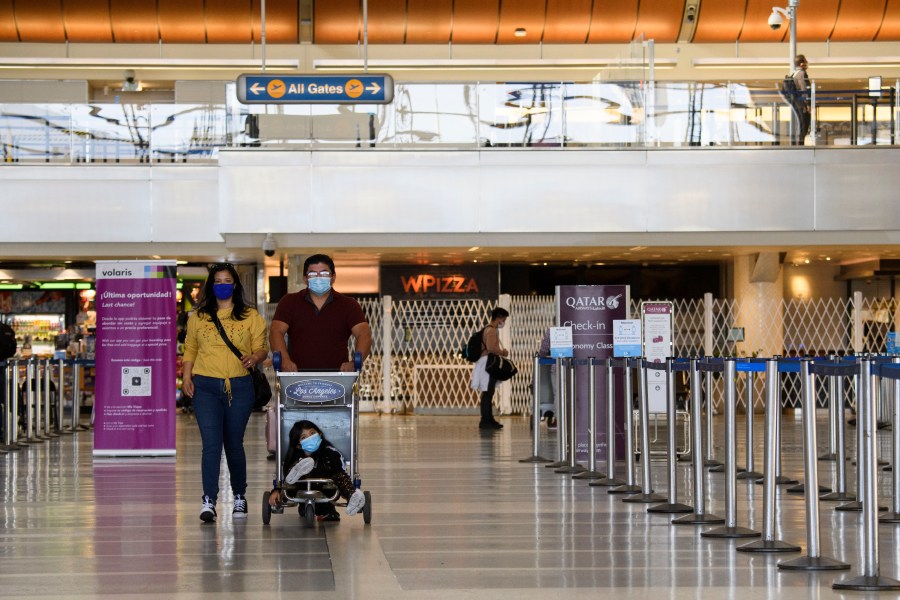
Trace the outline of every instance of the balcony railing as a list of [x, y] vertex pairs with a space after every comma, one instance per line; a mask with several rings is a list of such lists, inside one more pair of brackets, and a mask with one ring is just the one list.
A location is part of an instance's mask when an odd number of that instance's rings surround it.
[[[353, 149], [467, 150], [497, 148], [574, 148], [737, 147], [790, 145], [798, 126], [789, 100], [778, 89], [780, 82], [621, 82], [561, 83], [408, 83], [396, 85], [394, 102], [388, 105], [239, 105], [231, 85], [224, 105], [152, 104], [0, 104], [0, 164], [43, 163], [183, 163], [214, 162], [220, 148], [237, 147], [320, 150]], [[813, 82], [814, 92], [802, 100], [811, 103], [812, 129], [803, 146], [895, 145], [898, 108], [897, 85], [873, 92], [857, 81]]]

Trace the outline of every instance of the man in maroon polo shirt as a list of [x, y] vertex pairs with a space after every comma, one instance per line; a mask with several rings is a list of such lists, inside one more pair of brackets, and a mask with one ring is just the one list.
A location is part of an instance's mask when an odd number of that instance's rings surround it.
[[331, 287], [336, 278], [334, 263], [328, 255], [316, 254], [306, 259], [303, 269], [307, 289], [286, 295], [279, 301], [270, 328], [269, 338], [271, 350], [282, 352], [282, 370], [288, 372], [303, 370], [327, 370], [354, 371], [353, 361], [349, 359], [348, 344], [351, 335], [356, 339], [356, 350], [362, 354], [363, 361], [369, 355], [372, 339], [370, 327], [358, 302], [354, 299], [337, 292]]

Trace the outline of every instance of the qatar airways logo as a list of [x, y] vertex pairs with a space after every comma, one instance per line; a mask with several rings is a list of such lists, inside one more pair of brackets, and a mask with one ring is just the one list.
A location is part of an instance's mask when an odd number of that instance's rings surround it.
[[572, 297], [566, 298], [565, 302], [568, 307], [577, 310], [598, 310], [615, 309], [619, 307], [622, 294], [614, 296], [601, 296], [579, 297]]
[[346, 391], [344, 386], [325, 380], [312, 379], [293, 383], [286, 387], [285, 394], [287, 398], [300, 402], [314, 404], [321, 404], [338, 400], [344, 398]]

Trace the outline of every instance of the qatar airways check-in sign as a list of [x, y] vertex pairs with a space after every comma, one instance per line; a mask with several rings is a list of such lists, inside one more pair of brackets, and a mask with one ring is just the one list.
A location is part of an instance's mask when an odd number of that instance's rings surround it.
[[[628, 309], [630, 302], [630, 286], [607, 286], [557, 286], [556, 295], [558, 322], [560, 326], [572, 328], [574, 357], [576, 361], [593, 358], [605, 359], [613, 355], [613, 321], [628, 318]], [[589, 398], [589, 364], [576, 365], [576, 456], [579, 461], [586, 460], [590, 441], [589, 422], [589, 405], [591, 401], [597, 402], [597, 449], [600, 460], [605, 459], [607, 446], [605, 401], [606, 381], [606, 369], [600, 366], [596, 367], [595, 374], [596, 398]], [[616, 422], [617, 456], [624, 448], [624, 401], [621, 382], [616, 381]]]

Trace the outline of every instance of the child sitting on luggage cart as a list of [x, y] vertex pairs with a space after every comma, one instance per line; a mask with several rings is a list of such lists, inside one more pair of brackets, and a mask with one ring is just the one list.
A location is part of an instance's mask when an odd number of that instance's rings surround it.
[[[362, 510], [365, 504], [365, 495], [361, 490], [357, 489], [344, 469], [344, 460], [342, 455], [331, 443], [327, 441], [318, 426], [309, 420], [300, 420], [292, 426], [289, 436], [289, 447], [285, 455], [283, 466], [285, 490], [297, 489], [296, 484], [304, 478], [321, 479], [329, 479], [334, 483], [342, 497], [347, 500], [346, 515], [351, 516]], [[331, 503], [316, 504], [318, 519], [325, 521], [339, 521], [340, 517]], [[269, 504], [275, 507], [283, 490], [275, 489], [270, 493]]]

